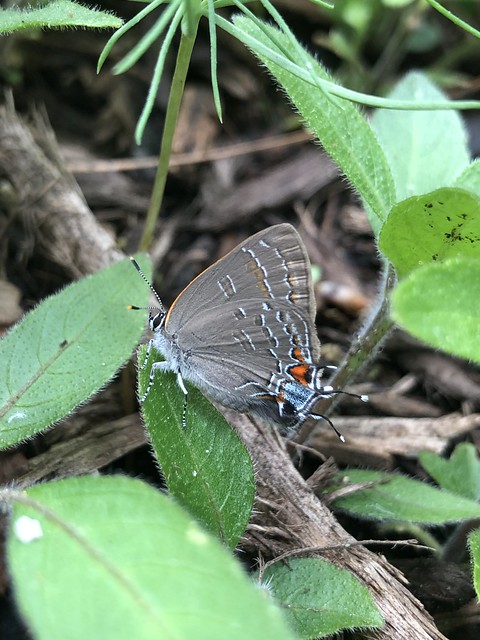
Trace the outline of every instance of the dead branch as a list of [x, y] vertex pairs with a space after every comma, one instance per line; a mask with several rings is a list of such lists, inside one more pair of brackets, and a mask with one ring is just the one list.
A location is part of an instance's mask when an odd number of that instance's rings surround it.
[[[267, 531], [269, 526], [278, 528], [280, 522], [286, 535], [273, 540], [264, 535], [262, 541], [263, 550], [276, 549], [273, 555], [302, 547], [326, 547], [321, 557], [353, 573], [370, 591], [385, 620], [384, 629], [375, 632], [375, 638], [390, 640], [403, 640], [407, 638], [440, 640], [445, 638], [435, 626], [432, 619], [423, 606], [406, 588], [407, 581], [399, 571], [387, 562], [383, 556], [376, 554], [361, 546], [348, 546], [356, 541], [341, 527], [332, 514], [315, 495], [294, 468], [283, 445], [272, 429], [233, 412], [225, 412], [229, 422], [235, 426], [253, 458], [256, 471], [257, 494], [261, 499], [256, 506], [260, 511], [260, 519]], [[251, 542], [258, 549], [259, 531]], [[245, 545], [249, 546], [248, 534]]]

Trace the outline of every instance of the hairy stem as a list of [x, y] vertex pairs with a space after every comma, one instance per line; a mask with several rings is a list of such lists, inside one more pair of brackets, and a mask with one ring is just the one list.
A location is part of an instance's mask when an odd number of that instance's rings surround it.
[[[385, 263], [381, 286], [377, 301], [363, 326], [353, 342], [343, 361], [327, 383], [337, 389], [345, 389], [351, 384], [360, 371], [375, 357], [382, 343], [388, 335], [393, 327], [393, 322], [390, 315], [390, 294], [396, 282], [396, 275], [391, 263]], [[342, 396], [340, 395], [320, 400], [315, 407], [315, 412], [325, 416], [329, 414]], [[304, 443], [312, 431], [312, 423], [309, 421], [302, 426], [294, 439], [296, 443]]]

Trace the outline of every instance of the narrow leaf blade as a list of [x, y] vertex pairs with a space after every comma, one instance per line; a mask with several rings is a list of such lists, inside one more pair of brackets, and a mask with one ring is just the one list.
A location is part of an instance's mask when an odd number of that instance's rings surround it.
[[415, 480], [392, 474], [361, 470], [351, 470], [339, 474], [338, 478], [348, 478], [349, 482], [354, 484], [373, 483], [372, 487], [362, 489], [348, 496], [342, 497], [334, 501], [335, 507], [368, 519], [383, 520], [400, 520], [434, 525], [480, 517], [480, 506], [473, 501]]
[[478, 601], [480, 598], [480, 529], [477, 529], [471, 533], [469, 537], [469, 545], [473, 566], [473, 580], [476, 593]]
[[43, 6], [25, 9], [11, 8], [0, 10], [0, 33], [4, 34], [24, 29], [45, 28], [60, 28], [73, 27], [96, 28], [119, 28], [122, 24], [122, 20], [111, 13], [92, 8], [86, 7], [68, 0], [56, 0]]

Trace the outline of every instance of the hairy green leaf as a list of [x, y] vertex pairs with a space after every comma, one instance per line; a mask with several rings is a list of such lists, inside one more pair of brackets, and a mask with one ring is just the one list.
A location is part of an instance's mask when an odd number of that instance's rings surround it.
[[383, 619], [367, 588], [358, 581], [352, 574], [318, 558], [289, 558], [286, 563], [277, 563], [268, 567], [263, 574], [263, 582], [273, 594], [277, 603], [284, 609], [293, 628], [301, 638], [310, 639], [324, 637], [346, 629], [382, 627]]
[[133, 301], [145, 306], [148, 294], [144, 287], [139, 287], [138, 278], [129, 261], [125, 260], [70, 285], [55, 295], [44, 300], [7, 333], [0, 344], [0, 448], [13, 445], [43, 430], [64, 417], [107, 383], [130, 356], [142, 334], [144, 323], [142, 316], [127, 309], [127, 304]]
[[[234, 547], [244, 532], [249, 520], [255, 494], [255, 486], [251, 459], [243, 443], [224, 418], [198, 390], [188, 384], [187, 411], [185, 416], [186, 426], [182, 424], [185, 396], [178, 385], [174, 373], [157, 371], [154, 384], [143, 403], [143, 414], [156, 456], [164, 474], [170, 493], [209, 530], [230, 546]], [[148, 365], [139, 371], [139, 396], [143, 395], [148, 385], [151, 365], [154, 359], [160, 359], [153, 348]], [[143, 363], [145, 356], [145, 346], [139, 350], [139, 362]]]
[[417, 269], [398, 285], [392, 296], [392, 315], [394, 320], [411, 334], [427, 343], [448, 353], [472, 360], [480, 363], [480, 260], [459, 257], [441, 263], [433, 263]]
[[480, 259], [480, 196], [455, 188], [443, 188], [425, 195], [412, 197], [397, 204], [392, 210], [381, 232], [379, 245], [381, 250], [393, 264], [401, 277], [420, 266], [434, 262], [442, 262], [449, 258], [459, 256]]
[[399, 520], [434, 525], [480, 517], [480, 506], [473, 501], [434, 487], [422, 482], [394, 474], [362, 470], [349, 470], [339, 474], [338, 477], [353, 484], [373, 483], [363, 490], [360, 486], [358, 491], [334, 501], [334, 506], [358, 516], [369, 519], [382, 520]]
[[115, 477], [83, 477], [48, 483], [30, 489], [22, 495], [6, 491], [14, 504], [7, 552], [9, 569], [19, 609], [38, 640], [84, 640], [88, 638], [107, 640], [151, 640], [165, 638], [179, 640], [240, 640], [293, 639], [279, 610], [252, 585], [239, 564], [222, 545], [200, 527], [171, 499], [140, 481], [119, 476]]
[[432, 478], [443, 488], [451, 492], [476, 501], [480, 500], [480, 461], [477, 454], [476, 448], [470, 443], [460, 443], [455, 449], [448, 460], [443, 457], [433, 453], [425, 451], [419, 454], [419, 459], [422, 465]]
[[472, 560], [473, 568], [473, 580], [476, 593], [478, 601], [480, 598], [480, 529], [475, 529], [469, 536], [469, 544], [470, 552]]
[[[320, 80], [332, 80], [326, 70], [295, 41], [292, 35], [287, 35], [276, 28], [265, 23], [257, 24], [251, 19], [244, 16], [235, 16], [234, 21], [240, 40], [243, 33], [251, 38], [245, 43], [265, 65], [283, 87], [288, 96], [300, 113], [308, 128], [312, 130], [328, 153], [336, 162], [367, 205], [370, 223], [377, 233], [395, 200], [395, 191], [391, 172], [381, 148], [372, 130], [365, 119], [351, 102], [336, 97], [321, 87]], [[319, 80], [316, 87], [286, 69], [282, 64], [282, 60], [290, 61], [308, 71], [313, 82]], [[277, 55], [278, 62], [272, 60], [271, 54]], [[262, 47], [267, 47], [270, 52], [267, 56]]]
[[0, 33], [7, 34], [15, 31], [27, 29], [80, 27], [89, 28], [119, 28], [122, 24], [122, 20], [108, 12], [84, 6], [68, 0], [53, 0], [55, 1], [37, 7], [0, 9]]

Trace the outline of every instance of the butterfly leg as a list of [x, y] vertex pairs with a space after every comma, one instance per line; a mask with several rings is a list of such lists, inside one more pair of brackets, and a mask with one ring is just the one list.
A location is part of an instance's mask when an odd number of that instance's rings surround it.
[[[170, 371], [171, 369], [170, 365], [165, 360], [160, 362], [154, 362], [151, 369], [147, 389], [140, 399], [140, 403], [143, 404], [153, 385], [156, 372], [159, 371]], [[153, 346], [154, 349], [154, 341], [150, 340], [147, 344], [144, 361], [138, 367], [140, 371], [146, 367], [150, 357]], [[180, 371], [177, 371], [177, 382], [180, 388], [185, 395], [188, 393]]]
[[[150, 371], [149, 380], [147, 387], [144, 393], [140, 398], [140, 404], [143, 404], [149, 393], [154, 383], [155, 375], [157, 371], [169, 371], [170, 368], [167, 362], [154, 362]], [[144, 362], [140, 367], [140, 370], [144, 369], [148, 360], [148, 355]]]
[[149, 340], [147, 344], [145, 355], [145, 357], [141, 365], [138, 366], [139, 370], [143, 370], [146, 366], [148, 362], [153, 344], [153, 340]]

